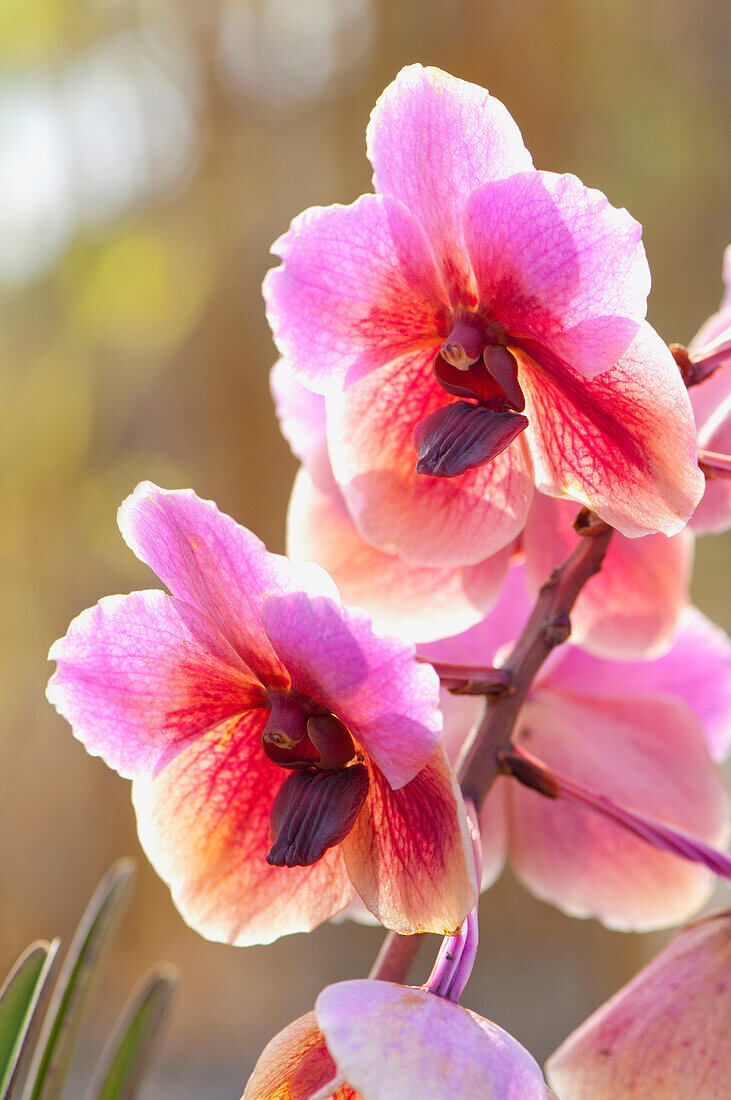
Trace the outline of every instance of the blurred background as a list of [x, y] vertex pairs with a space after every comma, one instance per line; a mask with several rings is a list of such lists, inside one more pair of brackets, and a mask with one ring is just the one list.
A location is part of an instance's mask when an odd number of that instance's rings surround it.
[[[139, 851], [127, 783], [88, 756], [44, 699], [47, 649], [76, 613], [105, 595], [155, 583], [122, 543], [115, 524], [116, 507], [142, 477], [169, 487], [192, 486], [258, 532], [273, 550], [283, 550], [285, 510], [295, 464], [279, 435], [268, 392], [268, 369], [275, 356], [259, 295], [270, 244], [307, 205], [350, 201], [371, 187], [363, 134], [373, 102], [402, 65], [419, 60], [484, 85], [505, 102], [520, 125], [538, 167], [573, 172], [641, 220], [654, 279], [649, 318], [667, 339], [687, 342], [721, 297], [721, 253], [731, 237], [728, 181], [731, 176], [731, 23], [724, 5], [708, 0], [353, 0], [3, 0], [0, 4], [0, 587], [0, 970], [5, 971], [29, 939], [70, 934], [104, 867], [121, 853], [140, 858], [138, 888], [96, 1002], [87, 1054], [105, 1032], [137, 976], [159, 958], [177, 963], [183, 974], [170, 1034], [142, 1096], [236, 1100], [261, 1046], [283, 1025], [310, 1007], [324, 983], [365, 974], [382, 938], [378, 930], [336, 925], [265, 948], [243, 950], [207, 943], [185, 927]], [[610, 932], [591, 921], [572, 921], [536, 901], [506, 875], [484, 899], [481, 957], [464, 1002], [514, 1032], [541, 1060], [660, 943]], [[717, 621], [731, 626], [727, 537], [697, 547], [696, 599]]]

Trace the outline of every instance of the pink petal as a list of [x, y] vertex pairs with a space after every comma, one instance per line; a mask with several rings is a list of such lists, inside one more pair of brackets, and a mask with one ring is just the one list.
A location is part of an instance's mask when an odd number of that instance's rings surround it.
[[[697, 720], [684, 706], [655, 699], [608, 700], [570, 698], [543, 691], [523, 711], [519, 741], [554, 770], [616, 801], [685, 830], [715, 846], [724, 839], [728, 809], [723, 784], [708, 755]], [[703, 904], [711, 890], [712, 878], [704, 868], [659, 851], [599, 816], [547, 799], [514, 783], [510, 789], [510, 854], [517, 873], [533, 892], [575, 916], [594, 916], [610, 928], [644, 930], [669, 926], [685, 920]]]
[[519, 564], [509, 569], [496, 605], [477, 625], [457, 635], [419, 646], [418, 653], [426, 659], [468, 666], [489, 666], [494, 664], [507, 645], [517, 640], [533, 609], [533, 603], [529, 597], [525, 581], [525, 569]]
[[701, 724], [708, 749], [715, 760], [723, 761], [731, 749], [731, 642], [725, 632], [693, 607], [683, 613], [673, 647], [664, 655], [652, 661], [608, 661], [596, 659], [578, 648], [568, 647], [542, 682], [543, 688], [580, 697], [632, 701], [635, 697], [681, 702], [695, 713]]
[[410, 565], [398, 557], [375, 549], [358, 534], [339, 490], [331, 474], [325, 455], [313, 474], [302, 467], [295, 480], [287, 518], [287, 537], [288, 553], [294, 561], [314, 560], [324, 567], [336, 582], [344, 602], [362, 607], [372, 617], [376, 631], [397, 633], [407, 641], [436, 638], [462, 630], [478, 621], [497, 597], [510, 557], [510, 546], [478, 565], [444, 568]]
[[641, 972], [569, 1036], [547, 1062], [548, 1076], [563, 1100], [675, 1100], [682, 1098], [705, 1100], [727, 1100], [731, 1078], [731, 984], [731, 913], [718, 911], [688, 926]]
[[532, 454], [538, 490], [553, 496], [567, 496], [588, 504], [607, 522], [631, 538], [657, 531], [672, 536], [685, 525], [701, 497], [705, 483], [697, 466], [695, 428], [685, 386], [669, 349], [649, 325], [643, 324], [631, 346], [614, 367], [590, 381], [556, 365], [539, 367], [526, 358], [520, 373], [530, 425], [524, 434]]
[[[614, 534], [600, 572], [584, 588], [571, 614], [572, 642], [599, 656], [611, 659], [650, 657], [669, 648], [681, 613], [688, 604], [688, 588], [693, 555], [693, 539], [689, 532], [683, 530], [675, 536], [653, 535], [630, 540], [618, 533]], [[571, 526], [577, 514], [577, 504], [536, 494], [522, 539], [526, 557], [526, 574], [534, 596], [553, 570], [577, 545], [578, 537]]]
[[465, 212], [465, 236], [480, 292], [482, 309], [511, 336], [528, 337], [548, 346], [555, 355], [569, 363], [577, 373], [589, 378], [611, 367], [628, 348], [645, 316], [651, 276], [641, 241], [641, 226], [624, 210], [614, 209], [601, 192], [586, 188], [575, 176], [533, 171], [486, 183], [470, 197]]
[[267, 634], [291, 674], [298, 690], [310, 695], [337, 715], [385, 775], [390, 785], [399, 788], [410, 781], [430, 758], [438, 742], [442, 723], [438, 708], [439, 680], [432, 668], [416, 662], [414, 647], [397, 637], [374, 635], [369, 617], [356, 609], [348, 609], [326, 597], [312, 598], [301, 592], [272, 597], [264, 603], [263, 616]]
[[190, 490], [166, 491], [148, 482], [142, 482], [120, 507], [118, 521], [123, 537], [135, 554], [152, 569], [177, 598], [188, 603], [210, 618], [231, 645], [267, 687], [289, 686], [290, 677], [282, 661], [273, 649], [262, 624], [261, 609], [263, 594], [299, 591], [336, 596], [336, 590], [324, 572], [313, 566], [306, 570], [294, 568], [285, 558], [268, 552], [261, 540], [219, 510], [213, 502], [201, 500]]
[[275, 794], [288, 773], [268, 761], [258, 741], [268, 712], [259, 711], [221, 725], [186, 748], [155, 778], [137, 780], [132, 787], [141, 843], [158, 875], [169, 885], [175, 904], [188, 924], [208, 939], [242, 945], [269, 943], [286, 934], [310, 930], [343, 908], [354, 895], [339, 847], [328, 850], [320, 861], [304, 869], [271, 867], [265, 859], [271, 845], [269, 817]]
[[520, 131], [504, 105], [479, 86], [455, 78], [438, 69], [412, 65], [403, 69], [391, 85], [385, 89], [374, 108], [367, 134], [368, 155], [375, 169], [374, 184], [377, 191], [401, 200], [419, 222], [434, 251], [454, 305], [474, 302], [475, 287], [463, 238], [462, 214], [469, 195], [484, 183], [530, 169], [533, 161], [524, 145]]
[[358, 893], [370, 911], [387, 927], [403, 934], [428, 931], [442, 935], [454, 934], [475, 903], [476, 889], [473, 851], [465, 812], [458, 786], [442, 749], [438, 746], [430, 761], [410, 783], [394, 792], [376, 769], [372, 769], [369, 795], [354, 828], [342, 846], [349, 875]]
[[434, 478], [416, 473], [416, 453], [412, 439], [414, 428], [426, 415], [447, 403], [449, 399], [434, 378], [431, 367], [432, 353], [417, 353], [372, 373], [342, 393], [328, 397], [328, 440], [333, 471], [358, 530], [366, 540], [384, 553], [395, 554], [411, 564], [446, 567], [477, 564], [506, 547], [522, 528], [532, 492], [532, 480], [521, 437], [491, 463], [452, 479]]
[[280, 358], [273, 367], [270, 376], [270, 385], [281, 430], [296, 457], [305, 463], [321, 445], [325, 438], [325, 402], [323, 396], [309, 390], [298, 381], [287, 359]]
[[378, 981], [356, 980], [329, 985], [316, 1000], [315, 1014], [330, 1051], [341, 1072], [365, 1100], [519, 1100], [545, 1100], [546, 1093], [541, 1070], [525, 1049], [505, 1031], [474, 1013], [423, 990]]
[[271, 250], [284, 261], [282, 266], [269, 272], [264, 283], [268, 319], [278, 346], [303, 384], [320, 392], [352, 381], [417, 347], [437, 347], [448, 332], [448, 314], [444, 291], [422, 231], [406, 209], [394, 200], [367, 194], [348, 207], [310, 208], [293, 221], [290, 231], [276, 242]]
[[99, 756], [126, 778], [152, 772], [189, 742], [227, 719], [263, 705], [264, 691], [238, 655], [210, 621], [192, 607], [156, 590], [106, 598], [71, 622], [67, 635], [53, 644], [48, 657], [59, 665], [48, 686], [47, 698], [72, 725], [74, 732], [90, 754]]
[[695, 533], [700, 535], [711, 534], [720, 534], [731, 528], [731, 480], [727, 479], [709, 480], [706, 484], [706, 491], [690, 522], [692, 528]]

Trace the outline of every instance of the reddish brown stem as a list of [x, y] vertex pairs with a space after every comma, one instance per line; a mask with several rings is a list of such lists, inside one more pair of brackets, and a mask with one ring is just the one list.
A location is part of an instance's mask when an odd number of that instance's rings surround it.
[[513, 685], [513, 694], [488, 699], [482, 719], [463, 750], [457, 771], [463, 794], [471, 799], [480, 809], [495, 779], [500, 773], [500, 754], [508, 750], [517, 718], [532, 683], [540, 667], [553, 649], [567, 639], [570, 633], [570, 613], [584, 585], [600, 569], [612, 535], [612, 528], [585, 511], [579, 515], [576, 526], [583, 537], [570, 555], [554, 572], [542, 588], [533, 611], [505, 666]]
[[680, 372], [687, 389], [703, 382], [714, 374], [716, 370], [727, 362], [731, 353], [731, 339], [727, 336], [698, 349], [692, 356], [686, 347], [679, 344], [668, 345]]

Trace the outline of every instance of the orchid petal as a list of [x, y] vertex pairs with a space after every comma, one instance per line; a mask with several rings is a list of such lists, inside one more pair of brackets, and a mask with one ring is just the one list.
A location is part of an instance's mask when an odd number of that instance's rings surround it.
[[478, 622], [497, 598], [512, 550], [509, 546], [482, 562], [472, 566], [436, 567], [410, 565], [395, 555], [383, 553], [370, 545], [358, 533], [330, 471], [325, 455], [319, 461], [299, 470], [295, 480], [287, 518], [287, 548], [293, 561], [314, 560], [324, 567], [336, 582], [345, 603], [362, 607], [372, 617], [375, 630], [398, 634], [407, 641], [428, 640], [460, 631]]
[[487, 183], [470, 197], [464, 213], [465, 235], [484, 308], [509, 336], [528, 337], [547, 345], [556, 356], [570, 363], [576, 372], [588, 379], [611, 367], [628, 348], [645, 316], [651, 276], [641, 241], [641, 227], [626, 211], [613, 208], [601, 192], [585, 187], [575, 176], [533, 171]]
[[47, 698], [70, 723], [90, 754], [99, 756], [126, 778], [153, 772], [195, 738], [228, 719], [262, 705], [264, 696], [262, 687], [231, 646], [208, 619], [192, 607], [157, 590], [105, 598], [71, 622], [67, 635], [52, 646], [48, 657], [59, 665], [48, 686]]
[[344, 392], [327, 396], [328, 442], [333, 471], [358, 530], [367, 541], [385, 553], [395, 554], [412, 564], [446, 567], [477, 564], [507, 546], [522, 529], [532, 493], [531, 475], [520, 437], [492, 462], [453, 479], [434, 478], [417, 474], [413, 432], [419, 422], [445, 403], [445, 393], [433, 377], [430, 353], [415, 353], [370, 374]]
[[418, 646], [419, 655], [429, 660], [479, 667], [494, 665], [499, 656], [504, 654], [506, 646], [517, 640], [533, 609], [525, 581], [525, 568], [521, 565], [515, 565], [508, 570], [498, 601], [481, 622], [457, 635], [434, 642]]
[[[311, 1100], [321, 1086], [328, 1084], [338, 1073], [315, 1018], [315, 1014], [312, 1010], [289, 1025], [269, 1042], [260, 1056], [241, 1100], [305, 1100]], [[328, 1092], [328, 1100], [357, 1100], [357, 1093], [345, 1084], [334, 1092]]]
[[[670, 538], [657, 534], [630, 540], [616, 532], [611, 541], [600, 572], [587, 583], [571, 612], [572, 642], [601, 657], [612, 659], [650, 657], [667, 650], [672, 642], [680, 615], [688, 603], [688, 590], [693, 553], [693, 538], [687, 530]], [[526, 575], [534, 595], [553, 570], [577, 545], [578, 537], [571, 527], [578, 511], [574, 503], [536, 494], [521, 542], [526, 554]]]
[[591, 506], [601, 517], [629, 538], [656, 532], [673, 535], [684, 526], [701, 498], [705, 484], [696, 459], [696, 435], [690, 404], [680, 373], [666, 345], [648, 324], [643, 324], [629, 349], [611, 369], [589, 381], [557, 363], [542, 362], [540, 367], [524, 357], [520, 374], [530, 424], [524, 435], [535, 464], [537, 489], [551, 496], [568, 496]]
[[289, 673], [272, 647], [262, 623], [262, 593], [305, 591], [313, 595], [337, 596], [337, 590], [324, 572], [315, 566], [295, 568], [285, 558], [269, 553], [260, 539], [219, 510], [213, 502], [201, 500], [190, 490], [167, 491], [143, 481], [119, 508], [119, 526], [125, 540], [136, 555], [151, 568], [177, 598], [190, 604], [212, 621], [221, 633], [267, 687], [289, 687]]
[[305, 463], [318, 450], [325, 438], [326, 425], [325, 418], [325, 402], [323, 396], [308, 389], [298, 381], [288, 361], [281, 357], [273, 367], [270, 374], [270, 385], [281, 430], [296, 457]]
[[473, 850], [465, 810], [456, 781], [442, 749], [438, 746], [429, 762], [409, 784], [394, 792], [376, 768], [372, 772], [369, 794], [356, 824], [342, 845], [349, 876], [368, 909], [387, 927], [404, 934], [426, 931], [453, 935], [474, 904], [476, 897], [476, 887]]
[[270, 943], [285, 934], [310, 930], [344, 907], [354, 895], [339, 846], [331, 849], [313, 866], [288, 868], [270, 866], [265, 860], [271, 844], [270, 815], [274, 799], [287, 773], [268, 760], [260, 747], [260, 735], [268, 712], [259, 711], [223, 724], [181, 751], [156, 778], [137, 780], [132, 787], [140, 840], [155, 870], [171, 889], [174, 901], [186, 922], [208, 939], [241, 945]]
[[731, 972], [731, 913], [718, 911], [686, 927], [650, 964], [569, 1036], [547, 1062], [547, 1074], [563, 1100], [673, 1100], [680, 1097], [726, 1100], [731, 1076], [731, 987], [727, 978]]
[[[555, 771], [629, 808], [641, 811], [688, 832], [713, 845], [723, 840], [727, 822], [727, 804], [723, 784], [707, 753], [697, 718], [683, 706], [654, 699], [608, 700], [571, 698], [544, 693], [524, 709], [518, 740]], [[545, 798], [514, 783], [510, 789], [510, 854], [517, 874], [535, 894], [577, 917], [593, 915], [611, 928], [643, 930], [666, 927], [686, 919], [702, 905], [711, 890], [712, 877], [704, 868], [659, 851], [601, 817]]]
[[635, 698], [681, 701], [699, 718], [708, 749], [715, 761], [723, 761], [731, 748], [731, 642], [725, 632], [694, 608], [689, 608], [682, 614], [674, 644], [666, 654], [651, 661], [602, 661], [575, 647], [568, 647], [543, 680], [542, 688], [579, 697], [630, 701]]
[[505, 1031], [474, 1013], [423, 990], [373, 980], [353, 980], [329, 986], [316, 999], [315, 1016], [339, 1070], [365, 1100], [474, 1100], [545, 1100], [546, 1092], [541, 1070], [525, 1049]]
[[516, 124], [503, 104], [483, 88], [455, 78], [438, 69], [412, 65], [402, 69], [395, 81], [384, 90], [373, 111], [367, 134], [368, 155], [374, 168], [374, 184], [377, 191], [400, 200], [419, 222], [432, 246], [454, 305], [468, 302], [476, 293], [462, 232], [462, 213], [469, 196], [484, 183], [531, 169], [532, 161]]
[[364, 195], [349, 207], [311, 208], [294, 220], [288, 233], [275, 242], [272, 251], [284, 261], [282, 266], [269, 272], [264, 284], [268, 318], [277, 344], [303, 385], [322, 393], [333, 387], [348, 384], [416, 347], [437, 347], [448, 331], [447, 302], [428, 245], [419, 226], [401, 203], [376, 195]]
[[413, 436], [414, 445], [418, 456], [416, 468], [418, 474], [452, 478], [490, 462], [505, 450], [528, 425], [527, 418], [510, 410], [496, 411], [462, 401], [458, 401], [435, 410], [417, 424]]

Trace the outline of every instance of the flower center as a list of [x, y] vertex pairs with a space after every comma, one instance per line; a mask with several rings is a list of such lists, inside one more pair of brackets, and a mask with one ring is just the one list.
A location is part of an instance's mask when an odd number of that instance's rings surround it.
[[414, 432], [414, 442], [418, 455], [417, 472], [432, 476], [453, 477], [491, 461], [507, 447], [527, 426], [528, 420], [523, 414], [525, 399], [519, 382], [517, 361], [493, 326], [485, 324], [473, 313], [456, 317], [450, 333], [435, 357], [433, 368], [436, 379], [446, 392], [456, 397], [467, 399], [447, 405], [433, 412], [418, 424]]
[[368, 793], [369, 773], [345, 724], [328, 710], [304, 694], [294, 691], [273, 690], [266, 693], [271, 712], [262, 734], [262, 746], [267, 757], [275, 764], [292, 772], [283, 782], [274, 801], [270, 815], [270, 824], [273, 843], [266, 861], [275, 866], [308, 866], [320, 859], [326, 850], [343, 840], [351, 830]]

